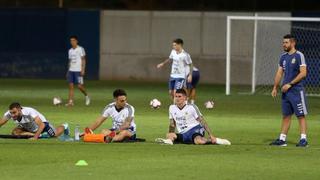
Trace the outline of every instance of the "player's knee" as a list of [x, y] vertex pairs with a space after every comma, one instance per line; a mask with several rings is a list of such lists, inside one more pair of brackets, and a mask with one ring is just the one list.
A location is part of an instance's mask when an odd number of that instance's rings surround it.
[[206, 144], [206, 140], [203, 138], [199, 136], [198, 136], [194, 138], [194, 144], [199, 145], [201, 145]]
[[79, 84], [77, 85], [79, 89], [83, 89], [83, 85], [81, 84]]

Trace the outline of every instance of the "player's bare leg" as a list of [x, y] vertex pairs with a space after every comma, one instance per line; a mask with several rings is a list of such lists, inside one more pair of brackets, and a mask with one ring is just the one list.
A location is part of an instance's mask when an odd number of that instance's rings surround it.
[[22, 129], [18, 127], [14, 128], [12, 131], [12, 135], [23, 135], [34, 136], [34, 133], [29, 132], [25, 131]]
[[101, 133], [105, 135], [105, 136], [109, 135], [112, 131], [108, 129], [102, 129]]
[[86, 99], [86, 103], [84, 104], [89, 105], [90, 103], [90, 99], [87, 92], [86, 92], [85, 88], [83, 84], [78, 84], [78, 89], [84, 94]]
[[290, 128], [291, 122], [291, 116], [284, 116], [282, 122], [281, 130], [281, 134], [283, 134], [287, 135]]
[[306, 120], [304, 116], [300, 116], [302, 117], [298, 117], [300, 130], [300, 134], [306, 134], [307, 129], [307, 125]]
[[[55, 128], [56, 134], [55, 132], [55, 137], [58, 137], [64, 133], [66, 133], [65, 130], [68, 129], [68, 131], [69, 131], [67, 123], [64, 124], [59, 126]], [[70, 135], [68, 134], [67, 134], [65, 135]]]
[[67, 102], [66, 106], [73, 106], [74, 104], [73, 105], [74, 91], [74, 84], [73, 83], [69, 83], [69, 93], [68, 104]]
[[192, 103], [193, 105], [196, 97], [196, 90], [197, 89], [193, 88], [191, 90], [190, 88], [190, 93], [189, 96], [191, 105]]
[[121, 131], [116, 135], [113, 137], [112, 142], [120, 142], [124, 140], [125, 138], [129, 138], [134, 135], [129, 131], [127, 130], [123, 130]]
[[205, 138], [200, 136], [196, 136], [194, 139], [194, 144], [199, 145], [203, 145], [208, 143], [206, 142], [210, 142]]

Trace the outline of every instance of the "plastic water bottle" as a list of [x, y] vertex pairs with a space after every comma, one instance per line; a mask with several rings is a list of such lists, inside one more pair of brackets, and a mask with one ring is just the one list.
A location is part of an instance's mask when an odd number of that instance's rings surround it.
[[74, 133], [75, 131], [75, 136], [74, 140], [76, 141], [80, 141], [80, 129], [79, 125], [76, 125], [75, 128]]

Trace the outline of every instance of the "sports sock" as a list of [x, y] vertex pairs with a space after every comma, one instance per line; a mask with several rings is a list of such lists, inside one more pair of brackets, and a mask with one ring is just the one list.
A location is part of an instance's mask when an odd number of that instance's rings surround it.
[[301, 134], [301, 138], [299, 139], [307, 139], [307, 135], [305, 134]]
[[279, 137], [280, 140], [285, 141], [286, 141], [286, 136], [288, 135], [284, 134], [281, 133]]

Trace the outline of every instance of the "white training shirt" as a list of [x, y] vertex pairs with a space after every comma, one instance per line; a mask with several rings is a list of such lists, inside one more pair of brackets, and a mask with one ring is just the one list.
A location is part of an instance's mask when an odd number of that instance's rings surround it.
[[181, 109], [176, 105], [171, 105], [169, 108], [169, 119], [173, 119], [174, 120], [176, 124], [176, 128], [177, 132], [182, 134], [188, 131], [194, 127], [200, 124], [199, 121], [197, 121], [198, 118], [202, 116], [197, 106], [193, 104], [187, 104]]
[[[22, 110], [22, 117], [20, 121], [16, 120], [13, 119], [14, 122], [20, 127], [28, 131], [29, 132], [33, 132], [33, 133], [37, 132], [38, 128], [39, 128], [35, 121], [35, 118], [38, 116], [41, 120], [43, 122], [48, 122], [44, 116], [39, 112], [33, 108], [29, 107], [22, 107], [21, 112]], [[4, 119], [10, 120], [12, 117], [9, 110], [4, 115]]]
[[182, 51], [181, 53], [177, 54], [178, 53], [174, 50], [172, 50], [170, 55], [169, 58], [170, 59], [172, 59], [172, 67], [170, 77], [173, 78], [185, 78], [186, 73], [187, 69], [186, 69], [188, 65], [192, 64], [192, 62], [191, 58], [189, 54], [183, 50]]
[[69, 63], [70, 61], [69, 70], [70, 71], [79, 72], [81, 71], [82, 57], [86, 56], [84, 48], [80, 46], [75, 47], [77, 48], [71, 48], [68, 53]]
[[133, 127], [133, 131], [136, 131], [136, 125], [134, 121], [134, 109], [132, 105], [126, 104], [124, 108], [119, 111], [117, 111], [115, 104], [115, 102], [113, 102], [105, 107], [102, 113], [102, 116], [106, 118], [111, 117], [112, 119], [112, 129], [119, 130], [122, 125], [128, 117], [129, 117], [133, 118], [131, 122], [130, 127]]

